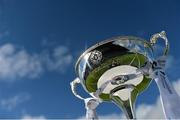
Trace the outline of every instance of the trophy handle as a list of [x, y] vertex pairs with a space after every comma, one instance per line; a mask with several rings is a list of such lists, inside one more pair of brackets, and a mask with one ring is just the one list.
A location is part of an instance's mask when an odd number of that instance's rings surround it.
[[180, 111], [179, 107], [180, 103], [180, 98], [178, 94], [168, 79], [164, 71], [164, 70], [166, 59], [167, 58], [163, 56], [168, 56], [167, 55], [169, 50], [169, 46], [168, 39], [167, 39], [165, 31], [162, 31], [162, 32], [154, 34], [151, 38], [150, 41], [152, 45], [152, 46], [156, 43], [159, 38], [161, 38], [166, 41], [165, 42], [164, 54], [155, 61], [156, 64], [153, 64], [153, 72], [150, 73], [152, 77], [155, 81], [158, 87], [160, 94], [160, 98], [163, 110], [165, 117], [165, 119], [179, 119], [180, 117]]
[[82, 97], [76, 92], [76, 88], [79, 83], [80, 85], [80, 80], [81, 79], [77, 78], [70, 83], [70, 84], [72, 92], [76, 97], [82, 100], [86, 99]]
[[152, 46], [154, 46], [159, 38], [162, 38], [165, 42], [165, 46], [163, 54], [163, 56], [167, 56], [167, 55], [169, 51], [169, 43], [167, 38], [166, 35], [165, 31], [161, 31], [160, 33], [157, 33], [151, 36], [153, 37], [150, 38], [150, 42]]
[[76, 97], [84, 101], [86, 110], [86, 116], [87, 120], [97, 120], [98, 118], [96, 111], [96, 107], [98, 106], [100, 102], [99, 99], [91, 97], [92, 98], [84, 98], [79, 95], [76, 91], [76, 88], [79, 83], [80, 85], [80, 80], [81, 79], [77, 78], [70, 83], [70, 84], [72, 92]]

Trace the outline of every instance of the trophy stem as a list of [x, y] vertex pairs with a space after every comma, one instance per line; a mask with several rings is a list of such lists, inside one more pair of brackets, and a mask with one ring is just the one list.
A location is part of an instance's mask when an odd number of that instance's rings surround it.
[[136, 91], [132, 85], [126, 85], [128, 86], [125, 86], [121, 87], [123, 86], [118, 87], [113, 90], [112, 90], [110, 95], [113, 102], [119, 107], [120, 107], [123, 112], [126, 116], [127, 119], [136, 119], [134, 108], [136, 106], [134, 105], [136, 97], [138, 93], [137, 90]]

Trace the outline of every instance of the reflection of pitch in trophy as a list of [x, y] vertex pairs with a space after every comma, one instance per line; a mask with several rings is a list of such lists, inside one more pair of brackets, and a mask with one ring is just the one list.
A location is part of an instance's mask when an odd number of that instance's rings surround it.
[[[108, 101], [113, 102], [119, 106], [125, 114], [127, 118], [131, 119], [135, 119], [135, 114], [134, 107], [137, 96], [147, 88], [151, 82], [152, 79], [155, 79], [160, 91], [161, 96], [161, 100], [166, 118], [175, 118], [180, 117], [180, 111], [177, 107], [177, 103], [180, 104], [178, 95], [177, 94], [167, 79], [164, 72], [164, 68], [169, 47], [168, 41], [164, 31], [160, 33], [154, 34], [149, 42], [143, 39], [135, 37], [129, 36], [117, 37], [103, 41], [91, 47], [82, 54], [78, 60], [75, 67], [78, 78], [71, 82], [71, 87], [73, 92], [75, 96], [85, 101], [85, 105], [87, 110], [86, 115], [87, 119], [97, 119], [95, 108], [97, 107], [99, 103]], [[156, 51], [153, 51], [153, 47], [156, 41], [160, 38], [165, 40], [165, 46], [164, 53], [161, 57], [157, 58], [153, 56]], [[84, 98], [77, 94], [75, 87], [79, 82], [83, 87], [91, 96], [91, 98]]]

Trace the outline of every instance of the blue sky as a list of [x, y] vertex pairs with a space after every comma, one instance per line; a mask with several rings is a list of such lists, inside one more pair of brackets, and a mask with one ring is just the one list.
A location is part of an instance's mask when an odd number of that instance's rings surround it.
[[[100, 41], [110, 37], [122, 35], [134, 35], [149, 40], [150, 36], [155, 33], [164, 30], [166, 31], [170, 44], [170, 54], [167, 72], [171, 81], [178, 82], [179, 74], [180, 56], [179, 51], [180, 39], [180, 12], [180, 1], [176, 0], [122, 0], [98, 0], [75, 0], [0, 0], [0, 118], [23, 118], [23, 116], [35, 117], [39, 116], [43, 118], [80, 118], [85, 114], [84, 103], [72, 95], [69, 84], [75, 77], [74, 65], [79, 55], [88, 47]], [[154, 82], [153, 82], [147, 91], [140, 95], [137, 101], [137, 107], [143, 104], [147, 106], [155, 105], [159, 95], [158, 90]], [[111, 114], [115, 115], [120, 113], [120, 110], [114, 104], [108, 103], [104, 103], [96, 109], [101, 116]], [[82, 91], [82, 95], [86, 95], [86, 94], [81, 87], [78, 91]]]

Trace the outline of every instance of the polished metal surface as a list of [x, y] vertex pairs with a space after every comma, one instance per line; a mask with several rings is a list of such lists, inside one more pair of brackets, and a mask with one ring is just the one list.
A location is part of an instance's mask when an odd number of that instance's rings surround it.
[[86, 91], [91, 92], [95, 92], [97, 89], [97, 83], [99, 79], [104, 72], [114, 67], [122, 65], [127, 65], [131, 64], [131, 66], [135, 66], [135, 67], [139, 68], [145, 64], [145, 62], [150, 61], [150, 63], [153, 59], [152, 53], [153, 51], [151, 44], [140, 38], [129, 36], [125, 36], [123, 37], [115, 37], [111, 39], [106, 40], [95, 45], [90, 48], [83, 53], [78, 60], [75, 67], [77, 75], [80, 79], [82, 84]]
[[[134, 110], [135, 103], [137, 96], [147, 88], [151, 82], [151, 78], [149, 74], [151, 70], [155, 60], [154, 54], [153, 47], [157, 40], [157, 39], [161, 38], [165, 40], [165, 44], [164, 55], [167, 55], [169, 48], [168, 39], [167, 41], [166, 35], [164, 31], [160, 33], [154, 34], [149, 42], [141, 38], [130, 36], [124, 36], [111, 38], [96, 44], [85, 51], [79, 58], [75, 66], [76, 73], [79, 80], [78, 82], [74, 81], [75, 83], [71, 86], [75, 86], [75, 84], [80, 82], [83, 87], [86, 91], [88, 93], [94, 97], [103, 101], [109, 101], [113, 102], [119, 106], [126, 115], [126, 117], [132, 119], [136, 118]], [[74, 87], [71, 87], [74, 94], [80, 99], [84, 99], [76, 93]]]

